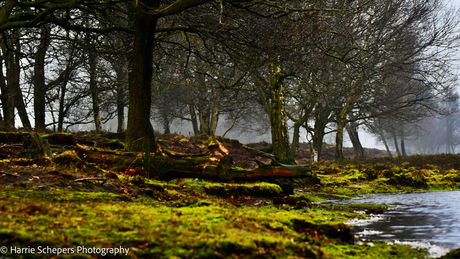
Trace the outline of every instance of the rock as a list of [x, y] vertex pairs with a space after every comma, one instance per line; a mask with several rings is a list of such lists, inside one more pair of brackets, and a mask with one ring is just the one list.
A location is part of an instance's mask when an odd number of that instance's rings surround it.
[[37, 133], [33, 132], [24, 138], [23, 143], [23, 150], [21, 151], [21, 155], [26, 157], [27, 158], [34, 158], [51, 157], [52, 155], [50, 147], [48, 141], [40, 137]]

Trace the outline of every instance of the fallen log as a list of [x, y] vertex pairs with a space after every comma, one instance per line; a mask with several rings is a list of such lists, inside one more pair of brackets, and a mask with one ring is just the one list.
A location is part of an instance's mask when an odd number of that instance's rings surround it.
[[80, 145], [75, 145], [75, 151], [80, 158], [85, 161], [107, 167], [111, 170], [122, 172], [130, 169], [141, 168], [149, 177], [156, 178], [163, 180], [169, 180], [179, 178], [219, 179], [219, 171], [230, 169], [231, 161], [222, 146], [213, 144], [208, 147], [208, 151], [203, 154], [189, 154], [167, 151], [160, 148], [155, 153], [147, 153], [119, 152]]
[[104, 165], [113, 171], [124, 171], [136, 168], [141, 168], [146, 174], [146, 176], [163, 180], [170, 180], [178, 178], [196, 178], [226, 181], [231, 180], [263, 180], [283, 178], [298, 178], [311, 176], [311, 169], [307, 166], [286, 165], [275, 163], [272, 165], [261, 164], [259, 167], [252, 170], [231, 168], [232, 163], [232, 159], [228, 152], [222, 144], [214, 139], [210, 139], [208, 147], [208, 151], [202, 154], [191, 154], [179, 153], [166, 150], [159, 147], [157, 151], [153, 153], [146, 153], [118, 152], [80, 145], [76, 145], [75, 150], [78, 156], [86, 162]]

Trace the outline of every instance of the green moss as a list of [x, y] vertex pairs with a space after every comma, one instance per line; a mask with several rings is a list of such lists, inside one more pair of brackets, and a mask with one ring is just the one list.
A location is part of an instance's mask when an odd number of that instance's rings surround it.
[[[284, 209], [273, 206], [251, 207], [234, 207], [220, 199], [200, 200], [192, 204], [175, 208], [169, 203], [145, 197], [136, 200], [128, 199], [123, 195], [108, 193], [78, 192], [56, 189], [45, 192], [0, 186], [0, 198], [2, 205], [0, 216], [0, 245], [34, 246], [45, 245], [60, 247], [70, 247], [81, 245], [92, 247], [129, 247], [131, 257], [246, 257], [284, 257], [297, 256], [311, 258], [326, 255], [341, 255], [350, 252], [362, 256], [361, 246], [340, 245], [349, 237], [342, 224], [352, 218], [365, 216], [347, 210], [324, 206], [301, 210]], [[198, 191], [197, 186], [214, 186], [219, 184], [186, 181], [175, 184], [150, 182], [150, 184], [162, 187], [164, 193], [180, 199], [187, 195], [181, 191]], [[277, 188], [269, 183], [247, 185], [252, 187]]]
[[312, 202], [316, 202], [316, 203], [328, 201], [327, 200], [326, 198], [311, 194], [296, 194], [291, 196], [296, 197], [304, 197], [311, 201]]
[[231, 184], [212, 183], [202, 182], [196, 182], [192, 184], [194, 184], [201, 187], [206, 193], [216, 195], [223, 196], [240, 195], [244, 195], [260, 197], [273, 197], [278, 195], [282, 193], [282, 190], [280, 186], [276, 184], [262, 182], [260, 183]]

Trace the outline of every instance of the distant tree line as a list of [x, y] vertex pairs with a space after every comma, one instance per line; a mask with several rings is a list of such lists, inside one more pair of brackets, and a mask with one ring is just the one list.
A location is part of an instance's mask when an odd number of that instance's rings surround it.
[[293, 164], [301, 132], [307, 132], [314, 160], [320, 159], [325, 135], [335, 133], [336, 159], [343, 158], [344, 133], [348, 134], [357, 156], [365, 156], [358, 134], [358, 127], [365, 128], [381, 140], [389, 150], [392, 145], [401, 156], [405, 154], [405, 142], [415, 135], [413, 125], [433, 115], [446, 116], [458, 109], [449, 104], [456, 103], [458, 97], [454, 92], [456, 78], [452, 68], [459, 41], [457, 13], [436, 0], [392, 0], [386, 1], [364, 0], [305, 1], [195, 0], [70, 0], [54, 1], [0, 0], [1, 62], [0, 77], [1, 127], [14, 129], [16, 116], [20, 118], [23, 127], [28, 129], [65, 131], [76, 125], [93, 124], [96, 131], [101, 131], [104, 123], [116, 117], [118, 132], [127, 131], [126, 143], [129, 150], [146, 150], [155, 147], [154, 131], [150, 120], [157, 121], [168, 134], [174, 121], [189, 122], [194, 134], [214, 135], [218, 125], [225, 125], [228, 130], [269, 128], [275, 157], [283, 163]]

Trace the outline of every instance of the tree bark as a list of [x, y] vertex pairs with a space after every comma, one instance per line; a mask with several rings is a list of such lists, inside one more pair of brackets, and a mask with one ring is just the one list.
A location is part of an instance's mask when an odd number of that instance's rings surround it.
[[23, 125], [23, 129], [24, 128], [28, 130], [32, 129], [29, 117], [27, 112], [26, 107], [22, 93], [22, 91], [19, 84], [17, 86], [16, 84], [15, 107], [17, 108], [19, 116]]
[[331, 110], [327, 106], [322, 104], [321, 102], [317, 102], [314, 106], [314, 121], [312, 141], [312, 161], [320, 161], [322, 153], [323, 141], [325, 134], [326, 125], [330, 122]]
[[346, 117], [340, 116], [337, 119], [337, 125], [336, 140], [335, 155], [335, 159], [340, 160], [340, 159], [344, 159], [343, 150], [343, 143], [344, 129], [346, 122]]
[[170, 122], [168, 114], [166, 112], [162, 111], [162, 115], [163, 131], [164, 129], [163, 133], [166, 134], [167, 134], [171, 133], [170, 126]]
[[363, 158], [365, 157], [364, 150], [359, 139], [358, 131], [358, 127], [356, 122], [350, 122], [346, 125], [346, 129], [353, 146], [355, 157], [359, 158]]
[[217, 96], [213, 103], [211, 111], [210, 126], [209, 125], [210, 132], [210, 136], [215, 136], [218, 124], [220, 111], [219, 112], [219, 107], [221, 100], [220, 95], [218, 98]]
[[59, 100], [58, 117], [58, 127], [57, 131], [62, 133], [63, 129], [64, 120], [67, 115], [67, 111], [65, 101], [66, 94], [68, 82], [69, 82], [71, 75], [73, 59], [74, 49], [71, 49], [71, 51], [67, 62], [65, 71], [63, 71], [64, 74], [63, 79], [61, 83]]
[[384, 145], [389, 157], [392, 158], [393, 156], [390, 149], [387, 141], [384, 135], [382, 130], [380, 128], [380, 132], [379, 134], [382, 141]]
[[128, 121], [126, 137], [126, 149], [133, 151], [143, 151], [154, 150], [156, 147], [154, 132], [150, 120], [150, 115], [152, 86], [151, 84], [153, 72], [153, 55], [155, 32], [158, 18], [147, 13], [152, 9], [159, 8], [160, 0], [139, 0], [135, 18], [135, 34], [131, 64], [131, 69], [129, 75], [129, 100]]
[[[7, 110], [6, 109], [6, 104], [8, 100], [8, 87], [7, 87], [5, 75], [3, 75], [3, 59], [4, 58], [0, 57], [0, 89], [2, 92], [2, 94], [0, 98], [2, 102], [2, 110], [3, 114], [6, 114]], [[5, 122], [3, 116], [1, 116], [1, 126], [5, 126]]]
[[300, 145], [300, 130], [301, 124], [297, 123], [298, 122], [297, 120], [294, 124], [293, 139], [292, 138], [291, 148], [291, 152], [293, 157], [295, 157], [297, 153], [297, 151]]
[[202, 101], [199, 105], [198, 103], [198, 108], [199, 126], [199, 134], [209, 135], [210, 131], [209, 127], [210, 121], [210, 109], [207, 102]]
[[7, 107], [6, 111], [5, 116], [6, 127], [11, 128], [15, 128], [15, 119], [14, 108], [17, 108], [23, 127], [27, 129], [31, 129], [31, 125], [26, 109], [22, 95], [22, 92], [20, 86], [20, 69], [21, 71], [20, 62], [20, 56], [21, 50], [20, 35], [17, 31], [13, 31], [10, 36], [7, 40], [10, 49], [6, 51], [6, 64], [7, 94]]
[[45, 111], [46, 101], [45, 99], [46, 95], [45, 72], [45, 59], [49, 43], [49, 36], [48, 38], [49, 29], [47, 25], [41, 27], [40, 34], [40, 43], [37, 49], [35, 58], [34, 71], [34, 100], [35, 130], [41, 130], [45, 128]]
[[287, 121], [284, 104], [284, 88], [282, 84], [281, 65], [278, 58], [273, 58], [269, 64], [270, 80], [270, 99], [271, 103], [270, 108], [270, 114], [271, 134], [273, 149], [273, 153], [275, 157], [280, 163], [289, 164], [295, 164], [295, 161], [290, 150], [288, 133], [287, 130]]
[[295, 121], [294, 125], [293, 138], [292, 142], [291, 147], [292, 156], [295, 156], [299, 147], [300, 131], [300, 127], [306, 123], [310, 115], [311, 111], [311, 108], [310, 111], [305, 112], [305, 113], [302, 117]]
[[398, 143], [397, 136], [395, 132], [393, 132], [393, 139], [395, 147], [395, 149], [397, 153], [398, 156], [401, 156], [401, 154]]
[[401, 155], [404, 157], [408, 156], [407, 155], [405, 145], [404, 136], [405, 138], [404, 133], [404, 129], [401, 129], [401, 137], [400, 141], [401, 147], [400, 145], [401, 151]]
[[318, 163], [321, 159], [323, 143], [324, 136], [325, 134], [324, 130], [325, 128], [325, 124], [323, 127], [323, 124], [318, 122], [317, 124], [315, 121], [314, 129], [314, 133], [312, 139], [312, 160]]
[[194, 105], [190, 104], [188, 105], [191, 118], [192, 126], [194, 135], [198, 135], [199, 133], [199, 129], [197, 120], [197, 116], [196, 114]]
[[116, 91], [117, 101], [116, 99], [117, 113], [117, 132], [120, 133], [125, 130], [125, 111], [124, 111], [126, 104], [125, 97], [127, 93], [126, 84], [128, 67], [127, 66], [127, 60], [126, 55], [121, 55], [112, 62], [112, 66], [116, 74], [117, 82]]
[[102, 131], [102, 125], [100, 117], [99, 93], [97, 83], [97, 53], [94, 52], [96, 51], [89, 51], [89, 56], [88, 60], [89, 64], [89, 70], [90, 80], [89, 84], [91, 93], [93, 110], [93, 115], [95, 126], [95, 132], [98, 133]]
[[58, 118], [58, 125], [57, 130], [58, 132], [62, 132], [63, 130], [64, 119], [66, 115], [65, 112], [65, 98], [67, 87], [68, 78], [66, 75], [66, 77], [62, 83], [61, 82], [60, 93], [59, 101]]
[[[2, 93], [4, 100], [2, 104], [4, 112], [4, 126], [8, 128], [14, 128], [15, 126], [14, 110], [15, 104], [15, 95], [17, 94], [15, 85], [19, 83], [19, 72], [16, 67], [15, 57], [16, 57], [15, 53], [11, 50], [15, 48], [10, 46], [10, 49], [5, 49], [3, 50], [6, 55], [5, 61], [6, 71], [6, 91]], [[13, 45], [13, 41], [15, 41], [18, 36], [16, 35], [15, 31], [11, 32], [9, 41], [6, 43]]]

